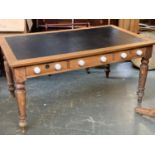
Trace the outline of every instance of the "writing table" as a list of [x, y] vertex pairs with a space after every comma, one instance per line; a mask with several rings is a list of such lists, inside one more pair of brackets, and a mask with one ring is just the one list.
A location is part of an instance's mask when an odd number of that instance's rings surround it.
[[34, 78], [40, 76], [65, 72], [69, 71], [76, 70], [108, 64], [125, 61], [140, 57], [142, 58], [140, 69], [138, 89], [138, 107], [141, 104], [144, 93], [144, 89], [147, 76], [149, 58], [151, 57], [152, 51], [152, 47], [155, 42], [150, 39], [144, 38], [138, 35], [122, 29], [115, 26], [110, 25], [108, 26], [93, 27], [73, 30], [64, 30], [60, 32], [46, 32], [30, 34], [24, 34], [13, 36], [9, 36], [1, 38], [0, 37], [1, 49], [4, 56], [4, 62], [6, 74], [9, 90], [12, 95], [16, 97], [18, 105], [19, 117], [19, 126], [23, 128], [27, 126], [26, 115], [26, 96], [25, 83], [28, 78]]

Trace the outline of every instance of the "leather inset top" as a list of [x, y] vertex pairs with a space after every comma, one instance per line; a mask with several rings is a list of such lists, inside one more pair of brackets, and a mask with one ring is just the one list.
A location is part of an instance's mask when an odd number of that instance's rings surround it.
[[21, 60], [22, 59], [27, 59], [40, 57], [70, 53], [80, 51], [95, 49], [109, 47], [118, 45], [122, 45], [139, 42], [143, 41], [143, 39], [136, 37], [121, 31], [112, 27], [102, 27], [100, 28], [87, 29], [83, 30], [73, 31], [62, 32], [50, 33], [31, 35], [20, 36], [10, 37], [6, 37], [6, 40], [14, 53], [17, 59]]

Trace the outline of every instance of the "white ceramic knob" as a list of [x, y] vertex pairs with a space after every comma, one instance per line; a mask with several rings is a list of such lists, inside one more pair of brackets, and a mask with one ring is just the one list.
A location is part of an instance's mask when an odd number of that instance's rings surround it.
[[40, 74], [41, 72], [41, 71], [40, 67], [35, 67], [33, 70], [35, 74]]
[[59, 71], [59, 70], [63, 69], [62, 68], [61, 64], [55, 64], [54, 68], [55, 66], [55, 70]]
[[107, 57], [103, 56], [101, 56], [100, 59], [101, 62], [106, 62], [107, 61]]
[[143, 53], [143, 51], [141, 50], [137, 50], [136, 52], [137, 56], [141, 56]]
[[127, 53], [121, 53], [121, 58], [125, 59], [126, 57], [127, 59]]
[[85, 65], [85, 61], [83, 60], [79, 60], [78, 63], [80, 67], [81, 65], [81, 67]]

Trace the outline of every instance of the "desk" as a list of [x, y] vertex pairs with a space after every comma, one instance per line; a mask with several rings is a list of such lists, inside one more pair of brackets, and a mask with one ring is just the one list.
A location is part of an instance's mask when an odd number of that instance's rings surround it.
[[2, 52], [4, 56], [4, 62], [6, 74], [9, 90], [12, 95], [16, 97], [18, 105], [19, 115], [19, 126], [23, 128], [27, 126], [26, 115], [26, 96], [25, 83], [28, 78], [33, 78], [46, 75], [53, 74], [61, 73], [69, 71], [76, 70], [119, 62], [130, 60], [134, 58], [140, 57], [142, 58], [139, 77], [138, 92], [138, 107], [141, 104], [144, 93], [144, 89], [147, 76], [149, 58], [151, 57], [152, 51], [152, 47], [155, 42], [152, 40], [141, 37], [138, 35], [122, 29], [115, 26], [103, 26], [99, 27], [95, 27], [72, 30], [67, 30], [59, 32], [48, 32], [29, 34], [25, 34], [13, 36], [8, 36], [0, 39]]

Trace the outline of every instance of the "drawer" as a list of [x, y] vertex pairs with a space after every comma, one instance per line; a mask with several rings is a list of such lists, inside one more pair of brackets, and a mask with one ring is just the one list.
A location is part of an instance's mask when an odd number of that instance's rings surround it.
[[[131, 50], [132, 57], [135, 57], [133, 56], [137, 57], [141, 57], [145, 56], [146, 52], [146, 48], [140, 48], [142, 49], [137, 49]], [[139, 52], [140, 52], [140, 53], [139, 54]]]
[[91, 67], [103, 65], [117, 62], [129, 60], [140, 57], [144, 56], [146, 51], [146, 48], [142, 48], [140, 49], [136, 49], [128, 51], [115, 52], [107, 54], [93, 56], [81, 58], [64, 61], [53, 63], [42, 64], [31, 66], [26, 67], [26, 76], [29, 77], [34, 77], [43, 75], [54, 74], [63, 72], [71, 70], [81, 69]]
[[62, 62], [51, 63], [43, 64], [36, 65], [27, 67], [26, 70], [26, 76], [29, 77], [42, 76], [40, 75], [54, 74], [66, 71], [67, 69], [67, 63], [66, 61], [62, 61]]
[[69, 65], [70, 69], [79, 69], [96, 66], [107, 64], [111, 62], [112, 60], [112, 55], [110, 54], [105, 54], [107, 55], [102, 55], [87, 57], [76, 59], [71, 60], [69, 61]]
[[139, 48], [141, 49], [136, 49], [127, 51], [115, 52], [107, 54], [100, 55], [88, 57], [81, 58], [75, 59], [69, 61], [69, 67], [71, 70], [76, 69], [91, 67], [102, 65], [118, 62], [134, 59], [133, 58], [143, 57], [141, 56], [145, 55], [146, 49], [147, 48]]
[[129, 60], [140, 57], [144, 56], [146, 51], [146, 48], [142, 48], [140, 49], [136, 49], [128, 51], [123, 51], [114, 53], [113, 58], [113, 62], [117, 62]]

